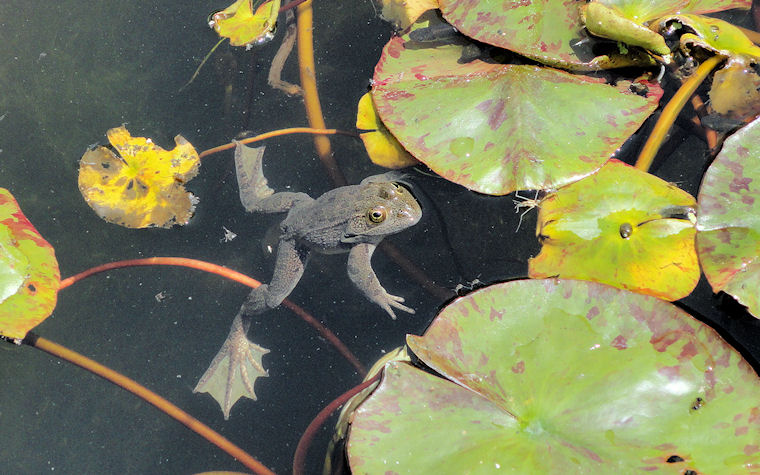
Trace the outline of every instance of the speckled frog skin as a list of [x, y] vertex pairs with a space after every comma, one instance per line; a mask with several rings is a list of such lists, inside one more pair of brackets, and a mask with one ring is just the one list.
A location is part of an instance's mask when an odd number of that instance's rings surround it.
[[255, 314], [277, 306], [293, 289], [302, 275], [310, 252], [331, 253], [348, 252], [348, 276], [367, 298], [382, 307], [392, 318], [396, 318], [392, 307], [411, 313], [413, 310], [401, 304], [403, 298], [388, 294], [379, 282], [369, 262], [375, 247], [385, 236], [399, 232], [417, 223], [421, 216], [420, 206], [408, 190], [398, 183], [386, 181], [384, 174], [367, 178], [358, 185], [345, 186], [329, 191], [315, 200], [303, 193], [276, 193], [261, 200], [251, 207], [251, 211], [266, 212], [289, 211], [280, 226], [281, 231], [274, 273], [271, 283], [253, 290], [244, 306], [246, 313]]
[[375, 248], [385, 236], [399, 232], [417, 223], [422, 213], [419, 204], [408, 190], [395, 181], [400, 176], [394, 173], [369, 177], [357, 185], [345, 186], [329, 191], [315, 200], [304, 193], [282, 192], [277, 194], [269, 187], [262, 171], [263, 148], [251, 148], [238, 143], [235, 155], [241, 202], [248, 211], [269, 213], [282, 212], [288, 213], [280, 225], [280, 235], [275, 266], [271, 282], [252, 290], [235, 317], [226, 341], [196, 386], [194, 392], [210, 392], [219, 403], [226, 419], [234, 402], [242, 396], [256, 399], [252, 383], [256, 377], [269, 375], [261, 364], [261, 356], [269, 351], [248, 340], [247, 335], [252, 316], [278, 306], [291, 292], [302, 277], [310, 252], [331, 253], [348, 252], [348, 276], [367, 298], [381, 307], [395, 320], [394, 308], [411, 313], [415, 311], [402, 304], [404, 298], [389, 294], [381, 285], [371, 267], [370, 261]]
[[329, 191], [315, 200], [306, 194], [286, 192], [271, 194], [271, 190], [257, 185], [257, 198], [247, 199], [244, 204], [249, 211], [269, 213], [288, 211], [287, 215], [280, 225], [280, 238], [272, 281], [252, 291], [242, 309], [245, 314], [256, 314], [277, 306], [289, 295], [303, 274], [309, 254], [314, 251], [326, 254], [348, 252], [348, 275], [367, 298], [381, 307], [395, 320], [394, 307], [410, 313], [415, 311], [401, 304], [405, 299], [387, 293], [380, 283], [370, 264], [370, 260], [377, 244], [387, 235], [396, 233], [416, 224], [422, 215], [420, 206], [409, 191], [397, 183], [388, 180], [388, 175], [378, 175], [367, 178], [358, 185], [343, 186]]

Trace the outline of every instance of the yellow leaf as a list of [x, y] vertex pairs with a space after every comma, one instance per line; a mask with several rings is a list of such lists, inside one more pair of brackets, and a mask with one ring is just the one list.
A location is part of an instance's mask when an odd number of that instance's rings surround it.
[[269, 0], [256, 3], [254, 14], [254, 0], [238, 0], [225, 9], [212, 15], [209, 25], [222, 37], [229, 38], [231, 46], [244, 46], [249, 47], [267, 42], [273, 38], [278, 14], [281, 4], [281, 0]]
[[200, 158], [192, 145], [179, 135], [175, 137], [176, 147], [170, 152], [157, 146], [148, 138], [132, 137], [124, 126], [108, 130], [107, 135], [110, 142], [120, 155], [116, 155], [106, 147], [98, 147], [85, 153], [80, 161], [79, 178], [79, 189], [88, 205], [104, 220], [130, 228], [142, 228], [154, 226], [168, 228], [175, 224], [186, 225], [194, 211], [194, 197], [183, 186], [197, 174], [200, 164]]
[[368, 154], [372, 162], [380, 166], [393, 169], [403, 168], [420, 163], [410, 153], [405, 150], [394, 136], [386, 128], [378, 116], [370, 93], [366, 93], [360, 100], [358, 106], [356, 126], [359, 130], [370, 130], [360, 134]]
[[534, 278], [558, 277], [594, 281], [669, 300], [675, 300], [687, 296], [697, 284], [700, 275], [695, 246], [695, 200], [691, 195], [654, 176], [636, 169], [616, 160], [611, 160], [597, 172], [581, 180], [563, 187], [541, 200], [537, 230], [542, 243], [541, 253], [529, 261], [529, 277]]

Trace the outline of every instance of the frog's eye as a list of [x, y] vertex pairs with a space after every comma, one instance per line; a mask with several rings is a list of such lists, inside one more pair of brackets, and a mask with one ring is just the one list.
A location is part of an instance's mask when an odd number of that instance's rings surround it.
[[367, 214], [367, 218], [374, 223], [380, 223], [384, 221], [387, 217], [387, 213], [385, 207], [378, 206], [369, 210]]

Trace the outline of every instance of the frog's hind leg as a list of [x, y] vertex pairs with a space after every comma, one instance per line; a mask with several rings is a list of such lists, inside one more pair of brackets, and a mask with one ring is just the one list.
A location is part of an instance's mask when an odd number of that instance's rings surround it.
[[307, 248], [297, 245], [294, 239], [281, 240], [278, 246], [275, 268], [272, 280], [268, 285], [264, 284], [252, 290], [241, 308], [241, 313], [248, 315], [254, 315], [276, 307], [288, 296], [297, 284], [303, 274], [310, 252]]
[[270, 213], [283, 212], [288, 210], [298, 203], [313, 200], [307, 194], [288, 192], [274, 193], [273, 189], [268, 186], [268, 182], [263, 173], [262, 163], [265, 147], [248, 147], [237, 141], [234, 155], [240, 200], [246, 210], [250, 212], [261, 212]]

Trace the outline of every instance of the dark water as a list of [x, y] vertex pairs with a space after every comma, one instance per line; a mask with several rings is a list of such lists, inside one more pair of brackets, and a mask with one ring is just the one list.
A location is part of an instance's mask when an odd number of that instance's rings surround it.
[[[55, 247], [63, 277], [109, 261], [152, 256], [184, 256], [225, 265], [266, 281], [271, 275], [272, 259], [261, 250], [261, 239], [276, 217], [246, 214], [238, 201], [230, 152], [209, 157], [189, 187], [201, 200], [190, 226], [168, 230], [129, 230], [101, 221], [83, 201], [77, 187], [77, 162], [89, 144], [103, 142], [106, 129], [126, 123], [132, 134], [152, 137], [158, 144], [171, 149], [173, 135], [182, 134], [200, 151], [226, 142], [244, 129], [260, 132], [306, 124], [302, 101], [270, 89], [266, 84], [267, 69], [282, 33], [270, 44], [251, 52], [221, 46], [217, 56], [226, 58], [223, 68], [205, 67], [191, 87], [177, 93], [218, 38], [206, 25], [206, 16], [226, 3], [175, 1], [156, 2], [4, 0], [0, 6], [0, 186], [10, 189], [41, 234]], [[351, 366], [308, 326], [283, 308], [259, 316], [248, 336], [273, 352], [263, 358], [271, 376], [255, 383], [259, 401], [241, 400], [226, 423], [210, 395], [193, 395], [192, 389], [225, 338], [232, 318], [249, 290], [239, 285], [198, 271], [163, 267], [123, 269], [95, 276], [62, 291], [54, 314], [36, 332], [133, 377], [213, 427], [279, 473], [288, 473], [296, 443], [311, 419], [325, 404], [361, 380]], [[186, 428], [135, 397], [90, 374], [33, 349], [0, 346], [0, 460], [5, 473], [191, 473], [209, 470], [243, 470], [242, 466]], [[527, 275], [527, 259], [539, 251], [533, 233], [535, 214], [528, 214], [519, 233], [511, 199], [480, 196], [435, 178], [415, 176], [426, 214], [417, 226], [389, 239], [442, 287], [449, 289], [476, 279], [488, 283]], [[345, 256], [315, 256], [291, 298], [322, 320], [369, 366], [385, 352], [403, 344], [405, 333], [421, 333], [445, 301], [425, 292], [384, 254], [373, 258], [374, 269], [390, 293], [403, 295], [418, 314], [393, 321], [357, 293], [345, 274]], [[353, 130], [356, 103], [364, 92], [391, 28], [379, 20], [368, 0], [347, 3], [315, 2], [315, 34], [319, 88], [328, 126]], [[273, 188], [305, 191], [315, 196], [329, 189], [329, 181], [306, 135], [268, 141], [265, 170]], [[685, 303], [757, 357], [760, 353], [758, 322], [736, 306], [722, 305], [703, 283]], [[658, 175], [695, 193], [707, 159], [701, 159], [705, 146], [693, 136], [676, 134], [670, 160], [656, 164]], [[361, 143], [341, 136], [332, 140], [336, 158], [351, 183], [379, 171], [369, 163]], [[308, 466], [317, 473], [333, 421], [313, 446]], [[232, 109], [225, 112], [224, 85], [233, 85]], [[297, 82], [295, 55], [285, 69], [284, 77]], [[232, 242], [222, 242], [225, 226], [239, 235]]]

